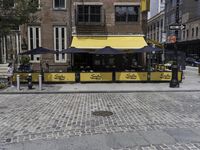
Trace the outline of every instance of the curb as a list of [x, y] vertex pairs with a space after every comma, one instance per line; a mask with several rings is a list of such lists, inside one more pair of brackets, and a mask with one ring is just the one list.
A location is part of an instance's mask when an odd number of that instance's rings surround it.
[[51, 91], [41, 92], [43, 91], [39, 92], [41, 91], [29, 92], [19, 92], [21, 91], [17, 92], [0, 92], [0, 95], [7, 94], [79, 94], [84, 93], [82, 94], [86, 93], [84, 94], [94, 93], [98, 94], [99, 93], [140, 93], [145, 92], [149, 93], [162, 92], [169, 92], [167, 93], [174, 92], [172, 93], [177, 92], [200, 92], [200, 90], [172, 90], [174, 91], [170, 90], [148, 90], [132, 91], [122, 91], [118, 90], [120, 91]]

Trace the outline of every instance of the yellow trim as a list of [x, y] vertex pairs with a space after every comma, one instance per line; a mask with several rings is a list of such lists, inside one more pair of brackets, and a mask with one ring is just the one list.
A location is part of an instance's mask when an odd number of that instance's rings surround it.
[[141, 12], [148, 11], [150, 11], [150, 0], [141, 0]]
[[71, 46], [72, 47], [80, 48], [85, 49], [95, 49], [104, 48], [105, 46], [109, 46], [113, 48], [120, 49], [138, 49], [148, 45], [147, 44], [146, 41], [145, 41], [143, 36], [74, 36], [73, 39]]

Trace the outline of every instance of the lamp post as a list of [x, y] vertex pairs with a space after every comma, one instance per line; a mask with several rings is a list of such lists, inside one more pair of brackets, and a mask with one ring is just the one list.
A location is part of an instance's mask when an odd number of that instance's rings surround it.
[[[178, 53], [177, 40], [174, 44], [175, 52], [175, 61], [172, 66], [172, 78], [170, 82], [170, 87], [173, 88], [177, 88], [179, 87], [178, 74]], [[179, 10], [180, 0], [176, 0], [176, 21], [175, 19], [176, 24], [179, 24]], [[178, 30], [175, 30], [175, 35], [178, 40]]]

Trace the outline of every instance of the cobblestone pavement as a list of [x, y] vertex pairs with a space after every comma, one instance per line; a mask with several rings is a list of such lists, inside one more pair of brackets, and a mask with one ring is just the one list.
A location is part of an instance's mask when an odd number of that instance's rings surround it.
[[[146, 138], [147, 144], [127, 147], [110, 147], [114, 150], [131, 150], [135, 149], [150, 150], [189, 150], [187, 149], [195, 150], [200, 149], [200, 93], [196, 92], [190, 92], [186, 93], [182, 92], [169, 92], [153, 93], [126, 93], [72, 94], [44, 94], [4, 95], [0, 95], [0, 145], [47, 139], [45, 140], [68, 138], [90, 136], [118, 133], [122, 134], [127, 133], [136, 132], [145, 137], [147, 132], [161, 131], [172, 129], [173, 132], [168, 131], [162, 134], [172, 137], [176, 140], [168, 144], [166, 143], [151, 143], [151, 139]], [[199, 131], [196, 136], [186, 133], [185, 136], [191, 136], [192, 140], [188, 139], [182, 139], [173, 134], [174, 133], [173, 129], [186, 129]], [[114, 114], [107, 117], [95, 116], [91, 113], [98, 110], [110, 111]]]

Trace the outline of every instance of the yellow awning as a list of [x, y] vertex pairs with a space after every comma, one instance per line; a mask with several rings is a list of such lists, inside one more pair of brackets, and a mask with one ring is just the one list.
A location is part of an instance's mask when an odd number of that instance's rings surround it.
[[98, 49], [103, 48], [107, 46], [109, 46], [113, 48], [120, 49], [136, 49], [141, 48], [148, 45], [147, 44], [146, 41], [145, 41], [143, 36], [74, 36], [72, 42], [71, 47], [73, 47], [85, 49]]

